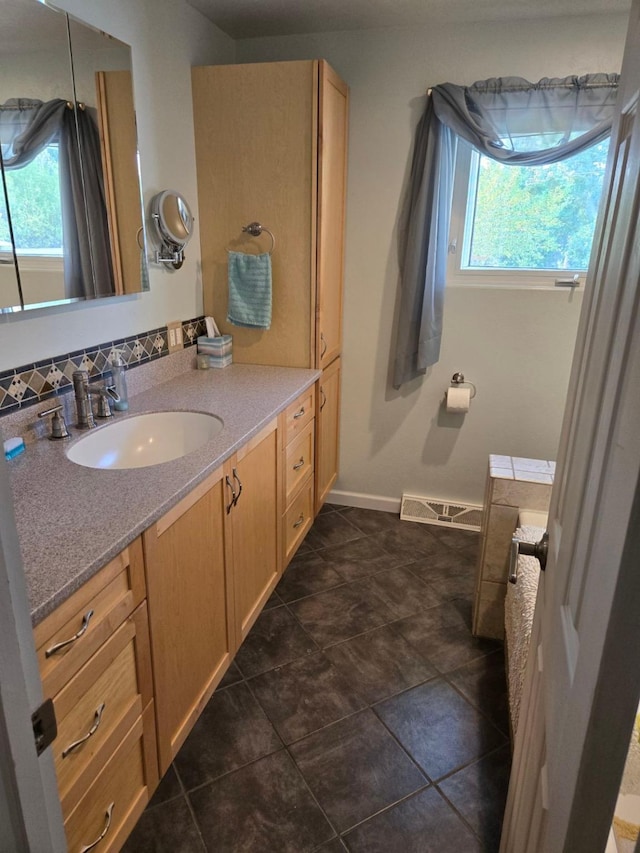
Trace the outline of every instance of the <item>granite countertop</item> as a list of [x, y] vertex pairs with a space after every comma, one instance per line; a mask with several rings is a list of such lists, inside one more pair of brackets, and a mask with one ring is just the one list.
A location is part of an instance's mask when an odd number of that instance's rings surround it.
[[[128, 414], [115, 414], [115, 418], [159, 410], [194, 410], [218, 415], [224, 422], [222, 431], [201, 448], [181, 458], [150, 467], [125, 470], [95, 470], [74, 464], [65, 457], [70, 442], [54, 442], [42, 439], [29, 444], [25, 453], [10, 462], [14, 504], [33, 625], [39, 622], [252, 437], [320, 376], [316, 370], [235, 364], [222, 370], [199, 371], [192, 369], [131, 398]], [[86, 433], [73, 430], [74, 441]]]

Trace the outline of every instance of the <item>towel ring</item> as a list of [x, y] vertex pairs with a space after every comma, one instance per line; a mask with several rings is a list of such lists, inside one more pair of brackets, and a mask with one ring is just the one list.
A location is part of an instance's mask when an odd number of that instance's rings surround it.
[[[275, 248], [275, 238], [272, 232], [258, 222], [254, 222], [242, 227], [242, 232], [250, 234], [253, 237], [259, 237], [264, 231], [271, 237], [271, 247], [268, 254], [271, 255]], [[228, 248], [227, 251], [231, 251]]]

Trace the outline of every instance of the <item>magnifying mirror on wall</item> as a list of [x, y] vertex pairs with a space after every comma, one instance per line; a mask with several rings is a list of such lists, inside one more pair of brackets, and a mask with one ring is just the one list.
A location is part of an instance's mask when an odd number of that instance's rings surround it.
[[181, 268], [184, 258], [184, 248], [191, 238], [193, 231], [193, 217], [188, 204], [181, 194], [173, 190], [165, 190], [152, 198], [150, 208], [151, 219], [154, 224], [157, 236], [161, 245], [155, 256], [156, 262], [170, 265], [177, 269]]

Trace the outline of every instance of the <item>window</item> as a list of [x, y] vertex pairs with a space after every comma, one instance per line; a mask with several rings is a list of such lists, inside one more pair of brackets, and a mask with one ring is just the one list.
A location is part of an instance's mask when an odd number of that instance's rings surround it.
[[[607, 158], [608, 139], [572, 157], [554, 164], [538, 166], [517, 166], [500, 164], [481, 154], [462, 141], [458, 144], [447, 274], [448, 283], [474, 285], [555, 286], [556, 280], [570, 281], [577, 275], [583, 278], [588, 265]], [[539, 138], [531, 137], [531, 147], [541, 148]], [[518, 150], [526, 148], [519, 139]]]
[[[51, 144], [45, 148], [27, 165], [21, 168], [6, 170], [5, 175], [17, 255], [50, 259], [55, 264], [57, 259], [62, 259], [62, 218], [58, 164], [58, 144]], [[11, 248], [9, 227], [5, 217], [0, 215], [0, 251], [5, 251], [4, 247]]]

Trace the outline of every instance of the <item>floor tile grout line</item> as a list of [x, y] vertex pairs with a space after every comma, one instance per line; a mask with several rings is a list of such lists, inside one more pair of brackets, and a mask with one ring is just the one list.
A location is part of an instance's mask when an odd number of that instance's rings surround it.
[[191, 802], [188, 794], [185, 793], [185, 798], [189, 812], [196, 829], [196, 831], [201, 842], [204, 851], [208, 853], [209, 849], [204, 839], [204, 837]]
[[[508, 742], [508, 740], [474, 758], [470, 761], [452, 770], [448, 773], [434, 780], [411, 753], [402, 743], [397, 736], [389, 727], [385, 721], [377, 712], [376, 707], [382, 704], [388, 700], [383, 700], [369, 706], [369, 710], [373, 711], [378, 719], [389, 733], [417, 767], [430, 783], [436, 786], [441, 782], [449, 778], [462, 770], [466, 769], [486, 757], [503, 748]], [[402, 692], [407, 693], [415, 688], [408, 688]], [[426, 684], [436, 679], [430, 679], [421, 684]], [[397, 696], [402, 695], [402, 693], [395, 695]], [[467, 701], [466, 697], [461, 697]], [[415, 685], [418, 687], [423, 685]], [[499, 729], [497, 731], [502, 734]]]
[[[336, 589], [342, 586], [349, 585], [354, 585], [398, 570], [405, 569], [411, 573], [412, 577], [429, 590], [440, 599], [437, 604], [429, 605], [425, 608], [421, 607], [415, 612], [442, 604], [454, 599], [450, 599], [442, 598], [442, 594], [434, 587], [432, 582], [426, 580], [410, 570], [410, 564], [404, 565], [388, 567], [357, 578], [348, 579], [341, 574], [339, 569], [328, 565], [342, 580], [334, 585], [287, 600], [280, 597], [281, 602], [285, 604], [293, 604], [298, 602]], [[409, 613], [397, 618], [406, 618], [414, 613]], [[285, 570], [281, 579], [284, 579], [287, 570]], [[455, 575], [451, 577], [459, 577]], [[276, 609], [272, 607], [268, 609]]]
[[505, 742], [478, 756], [462, 766], [444, 775], [433, 782], [434, 786], [438, 786], [447, 781], [455, 775], [476, 765], [504, 749], [510, 744]]
[[[509, 733], [503, 731], [489, 715], [485, 709], [480, 706], [465, 694], [463, 690], [459, 687], [446, 676], [448, 676], [462, 668], [463, 667], [459, 667], [458, 670], [454, 670], [443, 675], [447, 682], [457, 693], [474, 707], [476, 711], [482, 715], [506, 740], [510, 742], [511, 738]], [[476, 660], [480, 660], [483, 658], [477, 658], [469, 662], [472, 663]], [[488, 658], [488, 655], [483, 656]]]
[[[364, 706], [305, 734], [290, 743], [285, 742], [276, 727], [272, 719], [254, 692], [249, 682], [258, 676], [247, 678], [244, 682], [250, 693], [273, 728], [281, 743], [279, 747], [192, 788], [186, 788], [177, 766], [173, 766], [184, 794], [188, 795], [220, 780], [259, 761], [284, 749], [290, 754], [290, 748], [305, 739], [341, 722], [368, 710], [372, 711], [381, 724], [430, 784], [436, 785], [458, 772], [469, 767], [491, 754], [503, 748], [508, 742], [508, 738], [501, 744], [441, 777], [435, 782], [403, 744], [376, 711], [375, 707], [436, 679], [440, 678], [449, 683], [442, 674], [438, 674], [415, 685], [406, 688], [386, 698]], [[466, 697], [460, 696], [471, 706], [478, 710]], [[500, 730], [493, 726], [500, 734], [504, 736]], [[241, 682], [236, 682], [231, 688]], [[295, 764], [295, 759], [291, 757]]]
[[434, 788], [444, 800], [461, 821], [469, 830], [476, 839], [477, 839], [481, 845], [484, 841], [467, 819], [441, 789], [438, 783], [434, 783]]
[[312, 798], [327, 821], [334, 833], [339, 837], [339, 833], [334, 825], [318, 801], [310, 787], [303, 773], [291, 753], [289, 748], [290, 744], [285, 743], [274, 722], [260, 701], [249, 684], [247, 684], [251, 694], [265, 715], [283, 745], [283, 749], [287, 754], [304, 783]]
[[[340, 838], [340, 833], [319, 801], [310, 786], [305, 776], [288, 747], [286, 747], [286, 752], [300, 776], [305, 786], [313, 800], [337, 838]], [[329, 839], [326, 841], [319, 845], [317, 845], [316, 850], [322, 847], [323, 844], [327, 843], [334, 839]]]
[[251, 766], [264, 759], [286, 750], [286, 745], [281, 743], [281, 745], [243, 764], [226, 771], [215, 777], [195, 785], [191, 788], [185, 788], [185, 794], [187, 797], [207, 787], [218, 783], [222, 780], [230, 776]]
[[176, 775], [180, 787], [190, 815], [201, 843], [204, 851], [209, 851], [204, 838], [199, 823], [197, 819], [187, 791], [181, 776], [175, 763], [172, 761], [170, 765]]
[[351, 826], [338, 835], [342, 841], [349, 834], [370, 821], [388, 812], [407, 801], [429, 789], [434, 787], [433, 783], [427, 781], [427, 784], [421, 786], [415, 790], [409, 793], [397, 800], [387, 805]]

